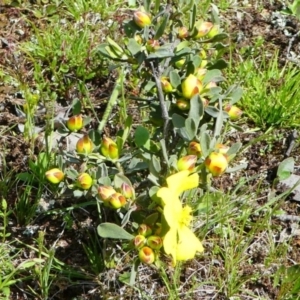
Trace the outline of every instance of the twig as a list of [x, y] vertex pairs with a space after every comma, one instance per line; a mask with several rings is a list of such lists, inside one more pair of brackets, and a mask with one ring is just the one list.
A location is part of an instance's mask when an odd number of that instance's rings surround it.
[[293, 130], [293, 132], [289, 135], [287, 140], [288, 146], [288, 147], [284, 155], [285, 158], [289, 157], [292, 151], [295, 146], [296, 142], [297, 137], [298, 139], [298, 134], [297, 130]]
[[168, 112], [165, 101], [161, 83], [160, 78], [160, 72], [154, 66], [153, 61], [150, 61], [150, 65], [152, 70], [152, 72], [156, 85], [157, 89], [157, 93], [160, 104], [160, 105], [162, 112], [162, 117], [164, 121], [163, 136], [166, 141], [169, 122], [169, 117]]
[[290, 40], [288, 45], [286, 57], [287, 59], [288, 60], [298, 65], [299, 67], [300, 65], [300, 61], [297, 59], [292, 57], [292, 55], [290, 53], [292, 45], [297, 36], [300, 34], [300, 31], [299, 31], [295, 34], [294, 34]]
[[290, 215], [276, 215], [278, 216], [274, 216], [278, 219], [282, 221], [300, 222], [300, 216]]

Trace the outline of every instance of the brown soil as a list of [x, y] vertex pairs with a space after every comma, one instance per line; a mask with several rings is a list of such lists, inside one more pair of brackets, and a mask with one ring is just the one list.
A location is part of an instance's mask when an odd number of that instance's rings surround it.
[[[67, 265], [78, 270], [78, 274], [70, 276], [59, 271], [53, 281], [49, 299], [97, 299], [120, 299], [121, 292], [123, 299], [144, 299], [139, 293], [127, 287], [116, 279], [120, 274], [131, 271], [129, 261], [112, 269], [103, 267], [103, 272], [98, 276], [94, 275], [82, 245], [92, 245], [93, 240], [97, 240], [96, 228], [98, 221], [94, 206], [89, 206], [84, 209], [75, 209], [69, 214], [73, 218], [67, 220], [63, 210], [74, 204], [74, 198], [67, 197], [63, 199], [55, 199], [52, 209], [57, 209], [57, 214], [40, 214], [28, 227], [18, 223], [12, 215], [9, 226], [12, 237], [18, 247], [17, 240], [37, 248], [37, 233], [42, 230], [45, 234], [45, 248], [55, 248], [55, 256]], [[27, 143], [17, 125], [24, 121], [15, 112], [22, 104], [22, 97], [14, 87], [0, 84], [0, 169], [0, 200], [4, 193], [5, 177], [8, 173], [13, 183], [18, 173], [28, 171], [28, 163], [30, 159], [34, 160], [40, 149], [39, 145]], [[288, 145], [282, 141], [291, 133], [278, 129], [269, 140], [260, 141], [249, 147], [237, 157], [237, 163], [243, 161], [248, 163], [247, 168], [233, 177], [228, 175], [214, 181], [214, 186], [226, 192], [236, 185], [241, 176], [248, 178], [255, 175], [260, 176], [247, 184], [248, 188], [255, 192], [260, 184], [260, 204], [266, 203], [268, 194], [276, 174], [276, 168], [283, 159]], [[243, 9], [243, 16], [239, 21], [236, 17], [236, 10], [225, 14], [225, 18], [228, 22], [232, 40], [236, 40], [238, 34], [243, 33], [243, 38], [236, 44], [238, 49], [252, 46], [259, 35], [265, 39], [264, 48], [271, 52], [279, 50], [279, 61], [285, 63], [290, 39], [282, 30], [275, 27], [271, 21], [271, 13], [282, 8], [279, 3], [272, 6], [267, 4], [262, 11], [257, 11], [252, 8]], [[15, 52], [20, 42], [29, 38], [30, 34], [28, 24], [23, 21], [21, 11], [13, 7], [2, 5], [0, 9], [0, 63], [8, 70], [13, 70], [17, 67], [26, 76], [29, 68], [21, 56], [16, 62]], [[252, 252], [253, 264], [244, 266], [241, 272], [246, 276], [258, 276], [256, 283], [246, 284], [244, 288], [270, 299], [275, 299], [278, 294], [278, 288], [273, 286], [268, 273], [276, 271], [271, 266], [263, 268], [266, 245], [260, 244], [260, 248], [254, 248], [257, 244], [253, 242]], [[143, 267], [139, 285], [146, 291], [156, 290], [156, 299], [167, 299], [168, 292], [159, 278], [154, 277], [151, 268]], [[113, 82], [111, 78], [102, 78], [90, 83], [91, 95], [99, 114], [103, 113], [104, 103], [95, 99], [104, 99], [109, 95]], [[206, 278], [205, 267], [212, 262], [204, 260], [188, 264], [179, 280], [181, 284], [186, 283], [185, 290], [192, 288], [189, 278], [193, 273], [197, 273], [199, 277]], [[227, 299], [225, 295], [214, 296], [217, 292], [208, 284], [191, 296], [182, 295], [182, 299], [213, 299]], [[34, 299], [25, 293], [28, 283], [33, 290], [38, 288], [36, 280], [15, 285], [11, 299]], [[248, 134], [236, 132], [231, 141], [241, 141], [244, 147], [253, 139], [260, 136], [262, 132]], [[289, 197], [284, 201], [283, 208], [287, 214], [300, 215], [300, 206]], [[26, 186], [21, 185], [17, 187], [10, 187], [13, 192], [4, 194], [10, 207], [14, 207], [21, 190]], [[300, 239], [296, 237], [293, 242], [293, 247], [289, 252], [289, 259], [300, 262]], [[289, 30], [292, 35], [299, 31], [300, 25], [295, 18], [289, 17]], [[18, 259], [26, 259], [34, 256], [36, 252], [24, 247]], [[274, 226], [287, 230], [292, 226], [291, 222], [274, 220]], [[212, 268], [216, 274], [225, 270], [221, 258]], [[291, 154], [296, 160], [296, 165], [300, 165], [300, 151], [298, 146]], [[41, 204], [49, 205], [50, 194], [42, 194]], [[292, 50], [297, 52], [298, 37], [293, 44]], [[96, 246], [101, 257], [101, 243]], [[90, 199], [77, 199], [79, 203]], [[124, 255], [123, 261], [132, 259]], [[16, 20], [12, 27], [11, 23], [12, 19]], [[109, 132], [116, 129], [105, 128]]]

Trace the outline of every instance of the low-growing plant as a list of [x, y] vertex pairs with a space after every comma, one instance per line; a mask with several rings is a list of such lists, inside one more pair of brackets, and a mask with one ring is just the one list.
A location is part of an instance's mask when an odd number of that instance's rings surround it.
[[[220, 176], [227, 171], [233, 171], [241, 167], [228, 168], [240, 147], [239, 142], [226, 147], [222, 138], [225, 123], [238, 119], [241, 113], [235, 109], [235, 104], [241, 97], [242, 93], [240, 87], [234, 85], [223, 91], [219, 84], [224, 78], [221, 70], [227, 66], [222, 56], [227, 46], [223, 43], [227, 37], [220, 27], [217, 11], [212, 9], [211, 21], [197, 20], [197, 6], [192, 4], [188, 7], [189, 15], [188, 25], [184, 24], [181, 18], [182, 13], [175, 12], [167, 5], [145, 1], [144, 8], [134, 11], [132, 19], [125, 20], [123, 24], [124, 36], [117, 42], [108, 36], [105, 43], [99, 45], [97, 49], [99, 55], [107, 59], [107, 63], [119, 73], [102, 120], [96, 130], [91, 130], [77, 141], [75, 152], [65, 151], [56, 155], [60, 162], [46, 173], [47, 179], [61, 190], [72, 189], [75, 197], [94, 198], [97, 204], [100, 223], [97, 233], [103, 238], [110, 238], [113, 246], [119, 240], [125, 240], [120, 245], [123, 250], [130, 251], [134, 261], [129, 283], [134, 285], [139, 263], [154, 264], [158, 267], [165, 262], [164, 254], [168, 255], [174, 267], [178, 262], [194, 258], [196, 254], [205, 251], [200, 240], [205, 237], [200, 233], [194, 234], [192, 221], [197, 207], [201, 202], [201, 195], [210, 193], [212, 177]], [[144, 117], [143, 123], [133, 129], [132, 116], [128, 115], [122, 127], [117, 133], [115, 138], [101, 135], [113, 108], [121, 97], [123, 110], [128, 104], [124, 95], [125, 91], [124, 86], [133, 82], [139, 88], [138, 97], [129, 94], [130, 100], [143, 109]], [[62, 130], [71, 134], [75, 130], [81, 130], [78, 117], [73, 116]], [[86, 246], [86, 251], [91, 261], [95, 259]]]

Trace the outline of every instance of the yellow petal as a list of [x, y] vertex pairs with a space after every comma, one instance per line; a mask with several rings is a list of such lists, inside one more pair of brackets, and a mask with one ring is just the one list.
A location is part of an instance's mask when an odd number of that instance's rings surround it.
[[164, 205], [177, 203], [177, 208], [178, 206], [178, 201], [181, 207], [180, 201], [178, 196], [172, 189], [165, 187], [161, 187], [157, 192], [157, 196], [162, 199], [162, 204]]
[[184, 170], [177, 173], [168, 177], [166, 180], [168, 185], [169, 190], [170, 188], [178, 197], [183, 191], [188, 190], [197, 187], [199, 183], [199, 177], [197, 173], [195, 173], [191, 175], [188, 174], [190, 174], [188, 170]]
[[177, 240], [177, 230], [171, 229], [170, 229], [163, 239], [163, 245], [165, 253], [171, 255], [175, 265], [176, 263], [176, 258]]
[[169, 202], [164, 206], [163, 213], [164, 217], [170, 228], [175, 229], [178, 227], [179, 227], [179, 221], [181, 220], [182, 216], [182, 206], [180, 201], [178, 198], [176, 199], [173, 200], [175, 201]]
[[204, 249], [201, 242], [189, 228], [185, 226], [182, 226], [178, 231], [178, 236], [179, 238], [176, 251], [176, 259], [180, 261], [183, 260], [183, 261], [191, 259], [195, 257], [197, 251], [198, 252], [202, 252], [205, 250]]

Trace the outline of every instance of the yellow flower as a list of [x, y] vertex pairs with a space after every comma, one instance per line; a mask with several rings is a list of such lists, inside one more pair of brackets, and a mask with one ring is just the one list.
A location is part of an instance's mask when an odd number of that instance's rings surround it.
[[191, 211], [193, 210], [188, 206], [183, 207], [181, 201], [179, 200], [179, 196], [183, 191], [197, 187], [199, 182], [199, 178], [197, 174], [193, 174], [189, 176], [189, 171], [182, 171], [167, 178], [168, 187], [164, 187], [158, 190], [156, 195], [162, 199], [163, 206], [163, 215], [169, 227], [169, 230], [164, 237], [163, 244], [166, 254], [170, 254], [172, 256], [174, 265], [176, 264], [176, 261], [185, 261], [194, 258], [197, 252], [203, 252], [204, 250], [201, 242], [191, 230], [189, 226], [192, 220]]

